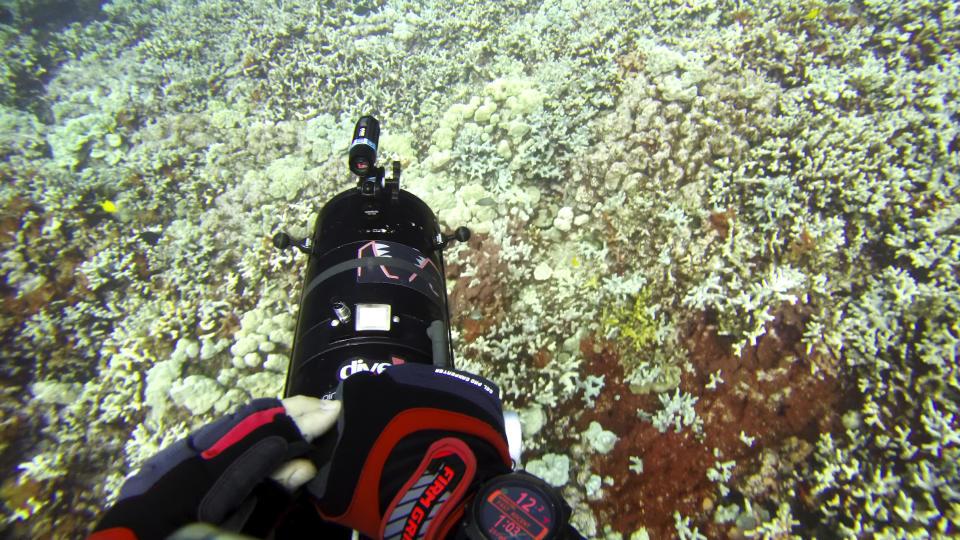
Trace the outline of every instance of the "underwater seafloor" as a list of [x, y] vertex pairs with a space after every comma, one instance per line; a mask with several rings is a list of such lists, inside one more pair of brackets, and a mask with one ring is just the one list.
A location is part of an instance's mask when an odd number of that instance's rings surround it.
[[125, 477], [160, 447], [253, 397], [278, 395], [282, 390], [305, 259], [270, 245], [278, 229], [306, 236], [323, 201], [352, 184], [344, 153], [355, 119], [371, 112], [383, 122], [382, 158], [403, 161], [403, 186], [429, 203], [446, 227], [469, 226], [474, 238], [446, 252], [458, 366], [493, 378], [524, 422], [526, 467], [558, 486], [573, 508], [572, 522], [587, 537], [626, 538], [950, 537], [960, 529], [960, 445], [958, 376], [960, 236], [960, 3], [928, 0], [787, 1], [684, 0], [463, 2], [252, 0], [97, 1], [1, 0], [0, 147], [2, 273], [0, 463], [1, 534], [8, 538], [78, 538], [88, 532]]

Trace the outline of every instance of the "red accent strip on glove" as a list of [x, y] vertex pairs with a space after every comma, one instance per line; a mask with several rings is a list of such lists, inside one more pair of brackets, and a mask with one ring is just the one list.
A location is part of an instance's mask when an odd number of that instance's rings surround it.
[[125, 527], [112, 527], [112, 528], [92, 533], [86, 540], [138, 540], [138, 538], [134, 532], [130, 529]]
[[268, 423], [272, 422], [275, 416], [279, 414], [285, 414], [285, 409], [282, 407], [276, 407], [254, 413], [246, 417], [221, 438], [213, 445], [200, 455], [205, 459], [212, 459], [231, 446], [244, 438], [256, 429]]

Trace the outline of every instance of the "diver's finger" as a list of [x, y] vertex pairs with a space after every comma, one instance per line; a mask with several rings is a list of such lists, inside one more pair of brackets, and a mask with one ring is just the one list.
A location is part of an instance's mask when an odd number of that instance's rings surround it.
[[270, 478], [276, 481], [282, 485], [289, 491], [294, 491], [315, 477], [318, 471], [315, 465], [309, 459], [300, 458], [285, 463], [271, 473]]
[[341, 402], [336, 400], [324, 400], [307, 396], [298, 395], [285, 398], [282, 401], [287, 414], [292, 417], [302, 435], [307, 441], [311, 441], [331, 428], [336, 421], [341, 409]]

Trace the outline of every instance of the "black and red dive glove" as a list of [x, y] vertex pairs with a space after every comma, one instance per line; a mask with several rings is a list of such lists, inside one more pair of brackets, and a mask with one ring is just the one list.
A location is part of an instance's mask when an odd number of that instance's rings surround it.
[[145, 463], [139, 472], [124, 483], [117, 502], [108, 510], [88, 540], [140, 540], [165, 538], [181, 527], [196, 522], [222, 524], [258, 488], [272, 484], [271, 497], [280, 496], [313, 476], [316, 470], [308, 460], [294, 459], [310, 452], [308, 441], [327, 430], [334, 422], [340, 409], [340, 403], [299, 396], [283, 400], [271, 399], [256, 400], [228, 416], [218, 419], [163, 450]]
[[393, 539], [410, 538], [443, 539], [462, 521], [465, 506], [482, 482], [512, 470], [498, 389], [491, 381], [466, 372], [413, 363], [389, 367], [380, 374], [365, 372], [354, 374], [342, 382], [337, 395], [343, 406], [337, 426], [337, 438], [329, 459], [306, 486], [323, 518], [357, 530], [367, 537]]

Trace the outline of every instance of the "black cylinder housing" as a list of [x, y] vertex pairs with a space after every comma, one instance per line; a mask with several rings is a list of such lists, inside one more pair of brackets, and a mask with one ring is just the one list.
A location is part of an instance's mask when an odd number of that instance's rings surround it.
[[414, 362], [452, 366], [452, 352], [449, 341], [449, 318], [439, 224], [431, 209], [419, 198], [398, 188], [395, 198], [391, 189], [380, 190], [373, 196], [356, 188], [340, 193], [322, 208], [315, 224], [300, 306], [285, 394], [330, 397], [341, 380], [358, 371], [380, 371], [389, 365]]

